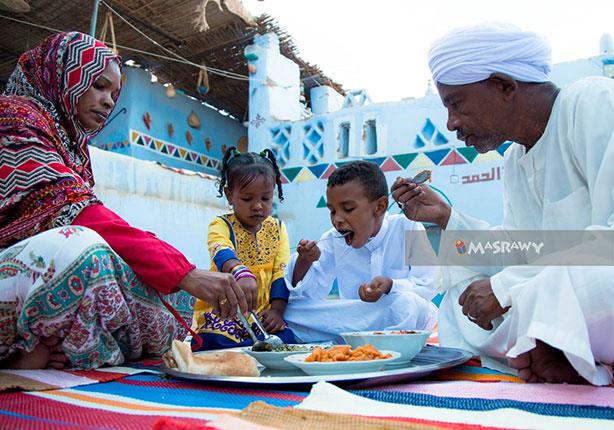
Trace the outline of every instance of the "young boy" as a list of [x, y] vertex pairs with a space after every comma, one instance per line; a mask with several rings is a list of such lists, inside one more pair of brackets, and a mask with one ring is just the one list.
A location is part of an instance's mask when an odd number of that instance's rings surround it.
[[[406, 231], [425, 230], [421, 224], [409, 220], [403, 215], [388, 215], [388, 188], [384, 174], [375, 163], [356, 161], [338, 168], [330, 177], [327, 184], [327, 205], [334, 228], [324, 233], [319, 241], [301, 240], [296, 252], [291, 258], [285, 273], [287, 284], [291, 286], [289, 303], [284, 319], [300, 341], [339, 340], [339, 333], [350, 331], [416, 329], [430, 329], [435, 323], [437, 310], [431, 300], [435, 293], [433, 282], [434, 270], [429, 267], [408, 267], [405, 261], [405, 249]], [[326, 300], [336, 278], [339, 290], [339, 300]], [[423, 252], [433, 252], [429, 245]]]

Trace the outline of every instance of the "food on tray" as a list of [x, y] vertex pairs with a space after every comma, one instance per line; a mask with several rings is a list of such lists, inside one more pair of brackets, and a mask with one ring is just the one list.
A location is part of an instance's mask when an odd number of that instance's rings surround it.
[[395, 331], [388, 331], [384, 332], [378, 331], [373, 332], [374, 335], [398, 335], [415, 334], [419, 333], [419, 332], [412, 330], [397, 330]]
[[182, 342], [178, 340], [174, 340], [172, 345], [171, 356], [165, 355], [164, 359], [167, 366], [176, 368], [182, 372], [204, 375], [215, 376], [259, 376], [260, 373], [258, 369], [256, 360], [245, 354], [233, 351], [213, 352], [195, 355], [192, 352], [189, 344]]
[[307, 352], [311, 351], [316, 347], [313, 345], [289, 344], [281, 344], [283, 345], [278, 345], [273, 347], [272, 352]]
[[335, 346], [325, 349], [318, 347], [314, 348], [313, 352], [305, 360], [305, 362], [328, 362], [351, 361], [366, 361], [393, 358], [392, 357], [391, 353], [383, 354], [376, 348], [369, 344], [367, 344], [352, 350], [350, 345], [341, 345]]

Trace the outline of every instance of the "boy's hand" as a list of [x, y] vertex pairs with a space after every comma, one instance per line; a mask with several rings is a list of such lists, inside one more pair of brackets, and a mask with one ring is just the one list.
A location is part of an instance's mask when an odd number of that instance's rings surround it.
[[301, 239], [297, 248], [297, 252], [300, 258], [307, 262], [312, 263], [316, 261], [320, 258], [321, 252], [317, 245], [316, 241]]
[[270, 333], [277, 333], [281, 331], [287, 327], [283, 319], [283, 315], [281, 311], [277, 309], [272, 308], [267, 311], [264, 311], [261, 316], [261, 320], [263, 324], [265, 329]]
[[245, 277], [238, 280], [237, 283], [244, 293], [247, 301], [248, 310], [253, 310], [257, 308], [258, 293], [258, 289], [257, 285], [256, 280], [250, 277]]
[[361, 300], [365, 302], [375, 302], [379, 300], [383, 294], [388, 294], [392, 287], [392, 279], [385, 277], [381, 276], [377, 276], [369, 283], [364, 283], [360, 285], [359, 290], [359, 295]]

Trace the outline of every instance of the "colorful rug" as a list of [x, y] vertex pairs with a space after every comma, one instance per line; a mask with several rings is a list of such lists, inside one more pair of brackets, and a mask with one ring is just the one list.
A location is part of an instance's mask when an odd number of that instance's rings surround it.
[[280, 428], [289, 429], [422, 429], [434, 430], [451, 429], [476, 430], [508, 428], [614, 429], [614, 388], [568, 385], [526, 384], [517, 377], [481, 367], [479, 359], [474, 359], [461, 366], [432, 374], [428, 379], [364, 390], [347, 391], [326, 383], [316, 384], [310, 393], [295, 391], [254, 389], [216, 386], [167, 377], [159, 373], [159, 361], [132, 362], [131, 367], [115, 367], [90, 371], [18, 371], [0, 370], [0, 390], [30, 390], [26, 392], [0, 392], [0, 420], [3, 428], [52, 429], [83, 428], [87, 429], [222, 430], [232, 429], [261, 430]]
[[[599, 429], [614, 428], [614, 392], [612, 388], [565, 385], [499, 383], [481, 383], [473, 381], [420, 381], [366, 390], [346, 391], [326, 383], [317, 384], [311, 392], [235, 388], [208, 385], [146, 373], [142, 373], [111, 381], [69, 388], [34, 392], [11, 392], [0, 394], [0, 422], [7, 428], [54, 429], [69, 428], [106, 429], [152, 429], [161, 418], [177, 420], [188, 428], [208, 424], [214, 428], [231, 428], [238, 423], [232, 417], [275, 428], [275, 420], [301, 420], [285, 409], [290, 406], [330, 413], [341, 413], [343, 417], [329, 417], [326, 422], [358, 423], [350, 415], [364, 415], [384, 422], [391, 419], [410, 427], [372, 427], [383, 428], [471, 429], [476, 428], [592, 428]], [[273, 421], [252, 420], [239, 413], [255, 401], [263, 401], [270, 406], [262, 414], [274, 417]], [[184, 428], [157, 426], [158, 430]], [[317, 413], [309, 419], [322, 420]], [[230, 422], [229, 427], [220, 426], [225, 422]], [[374, 423], [362, 424], [368, 428]], [[220, 427], [214, 426], [219, 421]]]

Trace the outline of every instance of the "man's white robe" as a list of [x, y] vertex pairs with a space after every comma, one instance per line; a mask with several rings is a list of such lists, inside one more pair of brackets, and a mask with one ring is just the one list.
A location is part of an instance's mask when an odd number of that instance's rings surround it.
[[[353, 331], [413, 329], [431, 329], [436, 321], [437, 310], [431, 301], [436, 292], [433, 283], [434, 271], [432, 267], [408, 267], [405, 257], [406, 231], [425, 231], [422, 225], [409, 220], [402, 215], [391, 215], [385, 214], [380, 231], [359, 249], [350, 247], [334, 228], [325, 232], [318, 243], [321, 253], [319, 260], [312, 265], [303, 278], [294, 288], [290, 287], [290, 299], [284, 318], [297, 337], [304, 342], [323, 340], [339, 340], [339, 333]], [[368, 303], [360, 300], [358, 292], [360, 284], [370, 282], [375, 276], [384, 276], [394, 280], [390, 294], [384, 295], [376, 302]], [[416, 241], [410, 252], [433, 252], [426, 240], [426, 235], [414, 233], [407, 237]], [[286, 271], [287, 284], [292, 286], [292, 275], [298, 254], [293, 253]], [[339, 289], [339, 299], [328, 299], [335, 278]]]
[[[468, 284], [491, 273], [478, 274], [466, 268], [443, 269], [444, 289], [448, 289], [440, 309], [440, 340], [442, 345], [462, 347], [487, 356], [483, 363], [496, 368], [505, 362], [505, 357], [515, 357], [533, 348], [537, 339], [563, 351], [570, 362], [581, 375], [593, 384], [602, 385], [611, 383], [614, 357], [614, 267], [548, 266], [517, 266], [504, 268], [490, 278], [493, 290], [502, 307], [511, 306], [506, 314], [493, 322], [495, 329], [487, 331], [472, 323], [463, 315], [458, 299]], [[555, 102], [544, 134], [527, 154], [524, 146], [512, 144], [505, 154], [504, 203], [503, 230], [573, 230], [612, 229], [614, 225], [614, 80], [595, 76], [578, 81], [561, 90]], [[490, 228], [487, 224], [453, 210], [446, 230], [482, 230]]]

